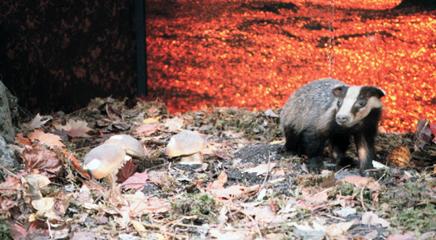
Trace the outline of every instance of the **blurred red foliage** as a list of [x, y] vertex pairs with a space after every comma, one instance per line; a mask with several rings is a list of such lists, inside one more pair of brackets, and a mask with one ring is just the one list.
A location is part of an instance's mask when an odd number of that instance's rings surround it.
[[403, 132], [414, 131], [417, 120], [423, 117], [435, 122], [436, 111], [435, 30], [436, 21], [434, 12], [396, 12], [387, 10], [398, 4], [399, 0], [346, 0], [323, 1], [319, 0], [265, 1], [182, 1], [166, 0], [162, 7], [150, 5], [147, 20], [147, 63], [151, 98], [158, 98], [164, 101], [172, 112], [201, 109], [217, 106], [235, 106], [258, 110], [281, 107], [288, 97], [295, 89], [312, 80], [329, 76], [351, 84], [377, 85], [386, 91], [387, 95], [384, 99], [385, 108], [382, 126], [387, 132]]

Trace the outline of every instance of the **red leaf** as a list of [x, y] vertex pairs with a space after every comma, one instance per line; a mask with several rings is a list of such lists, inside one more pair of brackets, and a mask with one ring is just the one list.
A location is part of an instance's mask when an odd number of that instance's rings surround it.
[[143, 189], [145, 183], [147, 182], [149, 178], [147, 172], [143, 171], [145, 172], [140, 173], [136, 173], [129, 178], [121, 184], [121, 186], [123, 189], [127, 189], [142, 190], [142, 187]]

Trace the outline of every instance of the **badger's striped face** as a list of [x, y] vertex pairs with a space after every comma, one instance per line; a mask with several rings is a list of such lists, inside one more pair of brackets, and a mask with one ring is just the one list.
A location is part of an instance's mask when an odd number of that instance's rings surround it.
[[379, 99], [385, 95], [384, 91], [376, 87], [368, 86], [349, 86], [341, 85], [334, 88], [333, 91], [334, 96], [337, 98], [337, 108], [338, 108], [335, 119], [337, 124], [341, 126], [347, 127], [351, 127], [360, 122], [370, 113], [372, 109], [383, 107]]

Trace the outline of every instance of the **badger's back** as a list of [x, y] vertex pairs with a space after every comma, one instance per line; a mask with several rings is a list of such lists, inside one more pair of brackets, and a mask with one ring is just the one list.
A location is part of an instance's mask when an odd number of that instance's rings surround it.
[[281, 111], [280, 124], [282, 129], [291, 128], [298, 133], [310, 128], [316, 131], [325, 128], [327, 123], [333, 119], [334, 112], [333, 111], [335, 98], [332, 93], [332, 90], [337, 84], [344, 84], [338, 80], [332, 79], [321, 79], [309, 83], [300, 88], [291, 95]]

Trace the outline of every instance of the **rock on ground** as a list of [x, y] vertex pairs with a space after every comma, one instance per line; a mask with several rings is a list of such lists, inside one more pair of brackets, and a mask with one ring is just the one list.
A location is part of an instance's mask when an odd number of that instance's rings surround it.
[[1, 136], [8, 142], [12, 142], [14, 138], [15, 134], [14, 126], [13, 126], [12, 122], [10, 106], [10, 101], [11, 95], [5, 85], [0, 81], [0, 136]]
[[17, 167], [19, 163], [17, 161], [13, 149], [9, 147], [5, 140], [1, 135], [0, 137], [0, 165], [1, 165], [9, 169], [12, 169]]

